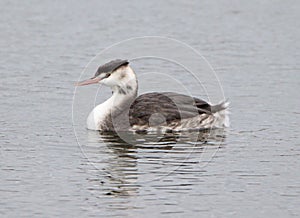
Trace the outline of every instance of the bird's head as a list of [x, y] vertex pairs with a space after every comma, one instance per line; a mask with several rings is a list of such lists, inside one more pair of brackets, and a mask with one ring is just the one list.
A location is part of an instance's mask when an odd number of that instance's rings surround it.
[[92, 78], [79, 82], [75, 85], [79, 86], [83, 86], [86, 85], [99, 83], [110, 87], [112, 88], [117, 87], [126, 87], [130, 81], [135, 80], [136, 80], [135, 75], [132, 69], [130, 68], [129, 63], [127, 60], [116, 59], [116, 60], [111, 61], [99, 67], [95, 74]]

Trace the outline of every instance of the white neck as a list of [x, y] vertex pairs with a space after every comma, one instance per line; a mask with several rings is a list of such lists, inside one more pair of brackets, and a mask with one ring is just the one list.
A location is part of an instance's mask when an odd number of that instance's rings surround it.
[[[116, 116], [125, 110], [129, 108], [132, 101], [136, 98], [137, 94], [138, 86], [136, 76], [132, 69], [128, 65], [119, 69], [111, 75], [111, 81], [104, 82], [103, 84], [110, 86], [113, 92], [112, 96], [104, 102], [95, 107], [91, 112], [88, 117], [87, 122], [87, 128], [94, 130], [102, 130], [102, 126], [105, 125], [109, 116]], [[118, 79], [118, 82], [115, 81]]]

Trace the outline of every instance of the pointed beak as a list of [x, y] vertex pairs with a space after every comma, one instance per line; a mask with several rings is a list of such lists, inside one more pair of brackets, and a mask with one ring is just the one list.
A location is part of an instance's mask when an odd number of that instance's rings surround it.
[[75, 86], [83, 86], [91, 84], [95, 84], [99, 82], [101, 79], [102, 78], [94, 77], [83, 81], [81, 81], [75, 84]]

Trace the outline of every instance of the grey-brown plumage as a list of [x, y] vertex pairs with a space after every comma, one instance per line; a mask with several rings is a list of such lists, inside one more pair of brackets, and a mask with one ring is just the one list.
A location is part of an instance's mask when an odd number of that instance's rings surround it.
[[[129, 113], [130, 122], [131, 126], [135, 125], [144, 126], [149, 126], [149, 122], [151, 118], [154, 114], [160, 115], [165, 119], [161, 119], [161, 122], [166, 122], [167, 126], [174, 122], [180, 122], [180, 120], [194, 117], [201, 114], [212, 114], [212, 109], [211, 105], [206, 102], [202, 100], [185, 95], [176, 93], [169, 92], [165, 92], [159, 93], [155, 92], [151, 93], [144, 94], [138, 97], [132, 104], [130, 108]], [[157, 125], [159, 125], [160, 119], [155, 119]]]

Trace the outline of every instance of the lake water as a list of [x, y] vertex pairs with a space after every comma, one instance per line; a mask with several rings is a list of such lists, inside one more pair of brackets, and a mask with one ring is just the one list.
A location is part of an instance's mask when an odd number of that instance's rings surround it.
[[[300, 217], [300, 147], [299, 133], [300, 113], [299, 12], [300, 5], [298, 1], [219, 1], [213, 2], [183, 1], [130, 1], [90, 1], [85, 4], [73, 1], [33, 1], [15, 2], [2, 0], [0, 4], [0, 34], [1, 110], [0, 207], [0, 217], [7, 217], [157, 217]], [[179, 135], [135, 135], [130, 144], [124, 143], [120, 138], [110, 134], [105, 135], [84, 129], [87, 114], [92, 108], [97, 86], [81, 88], [76, 91], [77, 98], [73, 104], [74, 85], [91, 59], [105, 48], [123, 40], [147, 35], [170, 37], [186, 43], [201, 53], [213, 67], [222, 85], [225, 96], [231, 103], [231, 127], [223, 131], [205, 132], [195, 136], [192, 132]], [[187, 88], [194, 90], [196, 86], [188, 76], [180, 76], [181, 70], [176, 64], [146, 59], [132, 62], [140, 79], [140, 90], [149, 89], [171, 91]], [[172, 71], [174, 77], [178, 76], [183, 88], [171, 82], [166, 78], [141, 76], [143, 72], [157, 72]], [[170, 52], [166, 46], [157, 46], [160, 54], [176, 56], [193, 67], [190, 57]], [[110, 96], [108, 88], [102, 88], [95, 98], [98, 104]], [[132, 50], [121, 50], [120, 55], [132, 58], [131, 51], [142, 50], [139, 44], [132, 43]], [[81, 77], [92, 76], [96, 68], [92, 63], [88, 72]], [[219, 91], [214, 96], [213, 102], [221, 100]], [[192, 93], [205, 99], [205, 94]], [[72, 120], [72, 104], [74, 116]]]

